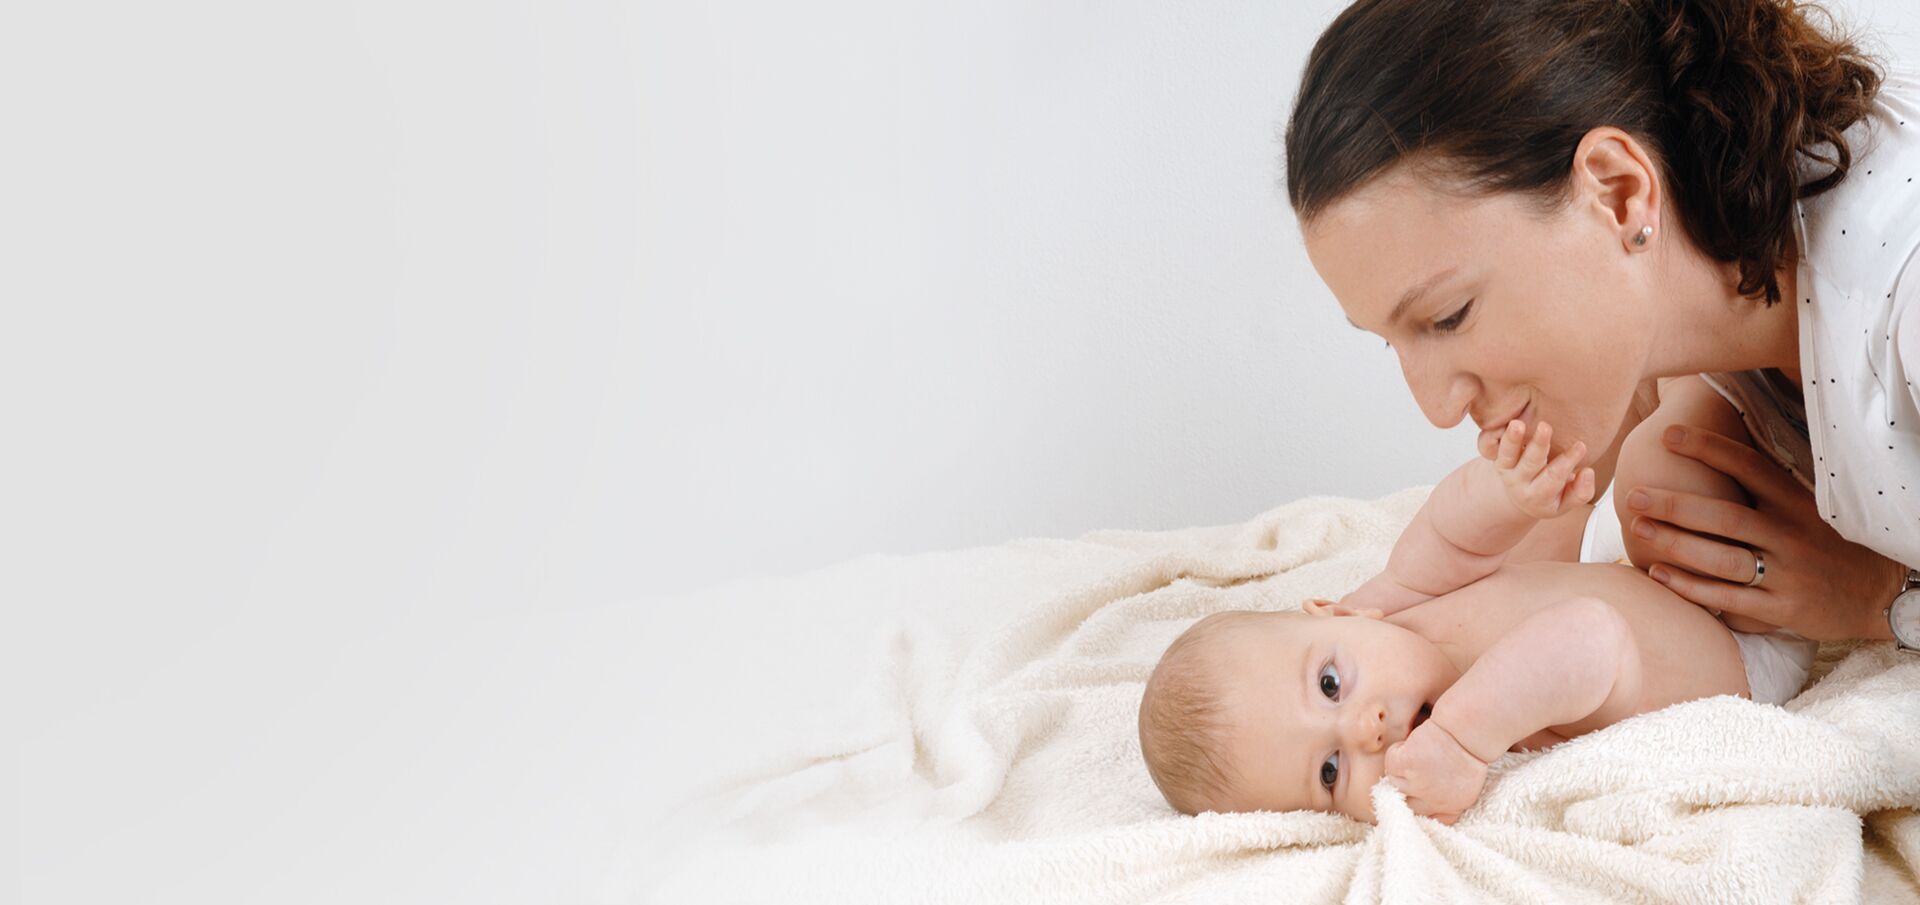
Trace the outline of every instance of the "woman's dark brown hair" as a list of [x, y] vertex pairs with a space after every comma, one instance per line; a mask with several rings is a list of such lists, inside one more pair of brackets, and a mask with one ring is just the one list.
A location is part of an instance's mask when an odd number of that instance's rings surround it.
[[[1360, 0], [1343, 11], [1319, 38], [1309, 57], [1285, 134], [1286, 189], [1295, 214], [1305, 222], [1403, 160], [1465, 193], [1518, 192], [1543, 216], [1570, 201], [1572, 154], [1587, 131], [1607, 124], [1632, 134], [1652, 156], [1682, 229], [1712, 259], [1739, 263], [1741, 295], [1778, 301], [1776, 269], [1793, 249], [1793, 203], [1839, 185], [1854, 161], [1841, 132], [1865, 115], [1884, 77], [1882, 68], [1847, 38], [1834, 38], [1809, 22], [1809, 11], [1834, 19], [1820, 7], [1783, 0]], [[1803, 184], [1800, 155], [1831, 167]]]

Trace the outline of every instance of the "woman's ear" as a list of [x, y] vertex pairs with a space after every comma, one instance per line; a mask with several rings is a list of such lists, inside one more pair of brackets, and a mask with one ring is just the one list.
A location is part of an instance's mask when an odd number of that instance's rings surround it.
[[1342, 616], [1381, 619], [1384, 615], [1381, 610], [1372, 608], [1362, 609], [1354, 609], [1329, 600], [1311, 598], [1302, 603], [1302, 611], [1315, 617]]

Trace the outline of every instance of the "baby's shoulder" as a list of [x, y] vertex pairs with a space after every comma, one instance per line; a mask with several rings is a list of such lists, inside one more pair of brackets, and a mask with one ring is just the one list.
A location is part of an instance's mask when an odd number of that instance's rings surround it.
[[1632, 635], [1639, 665], [1641, 695], [1626, 712], [1596, 714], [1588, 724], [1561, 728], [1574, 735], [1635, 713], [1694, 698], [1742, 692], [1747, 686], [1740, 654], [1730, 631], [1715, 617], [1639, 571], [1624, 565], [1537, 562], [1505, 567], [1474, 584], [1415, 608], [1433, 607], [1415, 630], [1442, 646], [1451, 645], [1463, 660], [1473, 661], [1529, 616], [1570, 597], [1594, 597], [1605, 601], [1622, 615]]
[[1547, 562], [1538, 561], [1505, 566], [1475, 583], [1435, 598], [1405, 612], [1410, 618], [1406, 627], [1440, 644], [1450, 644], [1475, 656], [1538, 611], [1573, 597], [1595, 597], [1606, 601], [1622, 614], [1639, 642], [1663, 643], [1662, 639], [1726, 630], [1714, 618], [1633, 567], [1615, 564]]

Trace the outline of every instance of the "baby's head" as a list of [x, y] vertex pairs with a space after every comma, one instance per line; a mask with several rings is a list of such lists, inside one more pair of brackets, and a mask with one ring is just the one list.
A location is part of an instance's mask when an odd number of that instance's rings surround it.
[[1202, 618], [1171, 644], [1147, 681], [1139, 716], [1140, 745], [1152, 779], [1170, 804], [1182, 813], [1309, 809], [1341, 813], [1371, 823], [1370, 788], [1384, 773], [1384, 750], [1402, 739], [1431, 712], [1431, 706], [1460, 673], [1433, 642], [1370, 611], [1358, 614], [1335, 604], [1310, 600], [1300, 612], [1225, 611]]

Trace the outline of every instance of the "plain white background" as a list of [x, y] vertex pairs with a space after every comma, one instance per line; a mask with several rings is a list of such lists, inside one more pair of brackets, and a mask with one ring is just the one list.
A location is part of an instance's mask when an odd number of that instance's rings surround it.
[[[490, 830], [424, 859], [379, 861], [382, 836], [435, 839], [435, 811], [473, 805], [389, 787], [302, 786], [338, 764], [380, 762], [359, 728], [390, 687], [463, 687], [436, 665], [433, 639], [512, 615], [645, 606], [722, 581], [796, 573], [860, 555], [945, 549], [1104, 529], [1230, 523], [1310, 493], [1368, 497], [1435, 480], [1471, 452], [1471, 438], [1424, 422], [1381, 341], [1350, 329], [1306, 260], [1282, 192], [1279, 135], [1308, 47], [1341, 3], [623, 3], [375, 2], [303, 4], [189, 3], [39, 3], [8, 10], [0, 35], [0, 258], [4, 633], [11, 834], [0, 863], [32, 901], [78, 901], [107, 888], [199, 901], [261, 896], [260, 878], [410, 877], [386, 889], [514, 898], [482, 868], [517, 873], [527, 891], [604, 853], [538, 832], [593, 810], [593, 788], [558, 803], [526, 775]], [[1869, 47], [1920, 60], [1916, 3], [1836, 4], [1879, 35]], [[443, 708], [378, 720], [460, 720]]]

